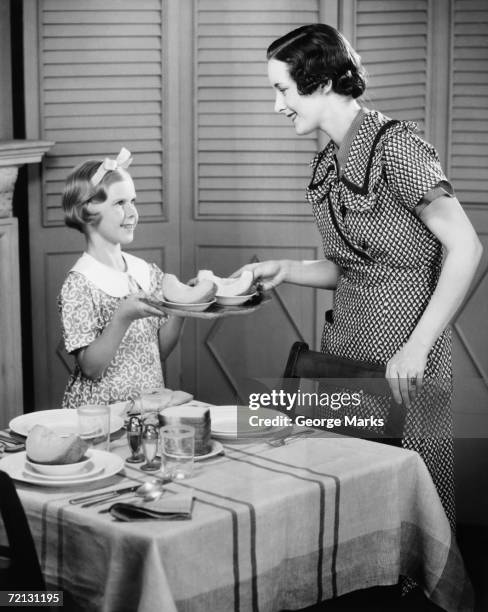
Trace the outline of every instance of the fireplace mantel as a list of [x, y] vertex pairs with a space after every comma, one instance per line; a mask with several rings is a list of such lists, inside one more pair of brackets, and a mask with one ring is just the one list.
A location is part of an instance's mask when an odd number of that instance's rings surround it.
[[23, 140], [18, 139], [14, 140], [0, 141], [0, 167], [11, 166], [21, 166], [25, 164], [36, 163], [41, 162], [43, 155], [56, 143], [45, 141]]
[[12, 217], [12, 200], [19, 167], [25, 164], [37, 163], [41, 162], [43, 155], [56, 143], [45, 141], [21, 140], [9, 140], [7, 141], [0, 141], [0, 218]]

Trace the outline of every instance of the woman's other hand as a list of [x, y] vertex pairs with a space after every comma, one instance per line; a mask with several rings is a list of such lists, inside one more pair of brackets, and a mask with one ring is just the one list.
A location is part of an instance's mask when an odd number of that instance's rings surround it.
[[399, 404], [404, 403], [408, 408], [422, 388], [424, 372], [427, 361], [428, 352], [424, 347], [414, 343], [407, 342], [389, 361], [387, 365], [386, 374], [391, 391], [395, 400]]
[[268, 260], [270, 261], [259, 262], [248, 264], [235, 271], [230, 277], [233, 278], [238, 277], [244, 270], [252, 271], [255, 282], [260, 281], [265, 291], [272, 289], [276, 287], [286, 280], [289, 269], [289, 260]]

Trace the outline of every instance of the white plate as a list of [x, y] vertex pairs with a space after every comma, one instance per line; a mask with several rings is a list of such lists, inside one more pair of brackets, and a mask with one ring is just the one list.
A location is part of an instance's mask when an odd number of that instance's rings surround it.
[[210, 307], [214, 302], [215, 304], [216, 298], [206, 302], [200, 303], [178, 303], [172, 302], [165, 300], [161, 302], [162, 305], [169, 308], [173, 308], [179, 310], [187, 311], [200, 312], [204, 311]]
[[222, 444], [216, 440], [212, 440], [212, 447], [209, 453], [202, 455], [195, 455], [194, 460], [196, 462], [204, 460], [215, 456], [223, 452], [224, 449]]
[[[10, 421], [9, 426], [13, 431], [21, 435], [27, 436], [31, 428], [38, 424], [43, 425], [60, 434], [69, 434], [73, 433], [78, 434], [78, 420], [77, 411], [73, 409], [53, 409], [49, 410], [39, 411], [18, 416]], [[110, 424], [110, 433], [114, 433], [123, 427], [123, 421], [121, 417], [111, 413]]]
[[96, 472], [87, 475], [83, 478], [67, 478], [54, 481], [28, 474], [25, 469], [26, 464], [25, 460], [26, 456], [26, 452], [20, 452], [6, 456], [0, 460], [0, 469], [6, 472], [14, 479], [18, 481], [41, 486], [53, 487], [58, 486], [77, 486], [108, 478], [119, 472], [124, 466], [124, 460], [116, 454], [110, 453], [105, 451], [93, 450], [92, 458]]
[[255, 293], [245, 295], [233, 296], [221, 296], [217, 294], [216, 297], [217, 303], [224, 306], [238, 306], [242, 305], [255, 296], [257, 292], [253, 292]]
[[275, 410], [264, 408], [254, 411], [245, 406], [229, 405], [231, 406], [210, 406], [211, 420], [211, 434], [214, 439], [233, 440], [243, 438], [252, 438], [262, 436], [266, 436], [286, 428], [286, 425], [257, 425], [253, 426], [249, 424], [249, 418], [254, 415], [264, 418], [287, 417], [282, 413]]
[[[79, 473], [69, 475], [69, 479], [73, 480], [86, 479], [87, 477], [91, 477], [101, 472], [104, 468], [102, 464], [97, 466], [90, 460]], [[35, 478], [40, 481], [64, 481], [68, 478], [66, 475], [60, 476], [49, 475], [40, 473], [35, 471], [27, 461], [23, 472], [30, 478]]]

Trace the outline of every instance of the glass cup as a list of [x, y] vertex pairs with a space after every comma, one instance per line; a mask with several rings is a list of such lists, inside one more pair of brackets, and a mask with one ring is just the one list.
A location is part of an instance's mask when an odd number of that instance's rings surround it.
[[78, 428], [80, 437], [88, 443], [91, 448], [108, 452], [110, 449], [110, 407], [106, 405], [84, 405], [77, 408], [78, 418]]
[[193, 472], [195, 430], [193, 427], [184, 425], [169, 425], [161, 428], [160, 432], [161, 442], [161, 454], [163, 475], [174, 480], [189, 478]]

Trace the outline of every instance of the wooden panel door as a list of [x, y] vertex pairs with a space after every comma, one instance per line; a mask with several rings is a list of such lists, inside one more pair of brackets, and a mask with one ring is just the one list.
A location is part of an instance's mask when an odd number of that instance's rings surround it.
[[[211, 269], [220, 276], [226, 276], [245, 263], [273, 258], [316, 259], [322, 256], [321, 241], [305, 199], [305, 188], [309, 179], [309, 163], [322, 144], [317, 134], [297, 137], [292, 125], [274, 112], [274, 95], [266, 76], [266, 48], [275, 38], [301, 25], [322, 20], [337, 24], [337, 11], [334, 2], [275, 0], [200, 0], [192, 4], [182, 2], [180, 31], [183, 39], [193, 39], [194, 50], [180, 56], [183, 94], [181, 111], [194, 125], [193, 135], [184, 144], [183, 158], [191, 161], [183, 198], [191, 207], [182, 209], [182, 260], [184, 278], [191, 278], [198, 269]], [[282, 374], [289, 349], [295, 340], [303, 339], [316, 348], [321, 332], [325, 307], [331, 298], [330, 292], [281, 285], [274, 293], [271, 301], [256, 314], [215, 321], [192, 321], [187, 327], [183, 344], [183, 385], [202, 399], [222, 403], [234, 402], [237, 394], [245, 395], [244, 380], [250, 378], [276, 378]]]
[[[91, 0], [43, 0], [24, 3], [25, 78], [27, 138], [42, 137], [56, 142], [40, 169], [31, 170], [29, 180], [29, 206], [35, 409], [45, 409], [59, 406], [72, 362], [63, 350], [56, 299], [66, 274], [84, 248], [82, 235], [64, 226], [60, 200], [63, 182], [70, 169], [84, 159], [114, 157], [123, 145], [133, 153], [134, 161], [130, 170], [136, 185], [140, 218], [135, 240], [128, 250], [166, 269], [179, 270], [180, 253], [178, 208], [175, 194], [176, 184], [167, 180], [175, 171], [169, 144], [173, 138], [169, 118], [173, 102], [168, 98], [165, 80], [170, 70], [167, 49], [173, 33], [168, 32], [165, 3], [160, 0], [113, 0], [110, 5]], [[178, 350], [168, 365], [168, 384], [178, 384]]]

